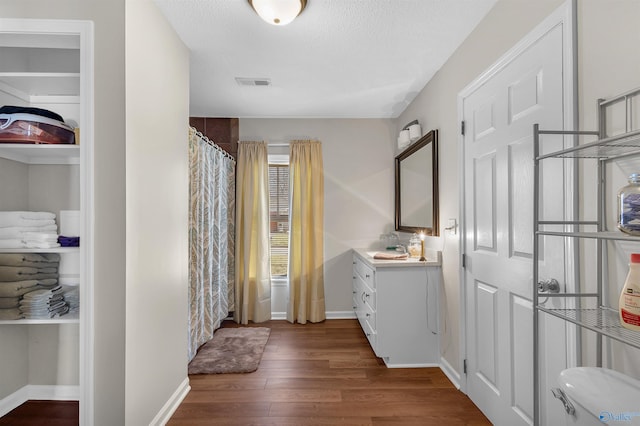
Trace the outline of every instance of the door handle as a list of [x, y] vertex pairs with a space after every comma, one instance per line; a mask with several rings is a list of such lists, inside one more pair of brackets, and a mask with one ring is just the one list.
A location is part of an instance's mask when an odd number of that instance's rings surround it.
[[562, 389], [558, 388], [552, 388], [551, 391], [555, 398], [559, 399], [563, 404], [566, 412], [570, 415], [574, 415], [575, 413], [575, 408], [569, 400], [568, 398]]
[[558, 281], [554, 278], [551, 278], [546, 280], [542, 280], [538, 282], [538, 292], [559, 293], [560, 291], [560, 285]]

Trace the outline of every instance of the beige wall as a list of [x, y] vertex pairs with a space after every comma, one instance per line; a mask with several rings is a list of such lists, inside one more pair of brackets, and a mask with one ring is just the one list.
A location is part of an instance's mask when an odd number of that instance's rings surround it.
[[[352, 313], [351, 292], [352, 261], [350, 249], [356, 247], [374, 247], [381, 233], [393, 231], [394, 211], [393, 207], [394, 155], [390, 141], [395, 140], [395, 129], [391, 120], [381, 119], [240, 119], [240, 140], [264, 140], [282, 143], [294, 139], [317, 139], [322, 142], [325, 179], [325, 216], [324, 220], [325, 264], [324, 271], [326, 306], [327, 312]], [[274, 298], [282, 294], [281, 288], [274, 290]]]
[[419, 120], [424, 130], [439, 129], [440, 232], [442, 236], [438, 238], [430, 238], [429, 245], [443, 251], [443, 275], [444, 281], [443, 302], [446, 330], [441, 337], [441, 349], [443, 358], [460, 374], [460, 340], [461, 336], [460, 311], [460, 284], [459, 279], [460, 235], [450, 236], [442, 232], [450, 217], [459, 221], [460, 196], [459, 123], [457, 104], [458, 93], [495, 62], [547, 16], [562, 4], [561, 0], [540, 0], [536, 1], [514, 0], [499, 0], [489, 13], [400, 116], [397, 122], [397, 132], [405, 124], [415, 119]]
[[188, 51], [151, 0], [126, 0], [126, 9], [126, 229], [127, 270], [126, 275], [126, 425], [148, 425], [187, 377], [187, 319], [188, 207], [188, 142], [189, 56]]

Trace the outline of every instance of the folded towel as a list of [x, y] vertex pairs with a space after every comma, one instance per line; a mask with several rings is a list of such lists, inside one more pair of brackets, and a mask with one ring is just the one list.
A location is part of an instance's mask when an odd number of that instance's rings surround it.
[[50, 212], [26, 211], [4, 211], [0, 213], [0, 221], [6, 221], [16, 219], [41, 220], [42, 219], [55, 219], [56, 215]]
[[45, 233], [52, 232], [54, 233], [57, 232], [57, 225], [53, 224], [42, 226], [28, 226], [0, 227], [0, 239], [21, 239], [24, 233], [29, 232], [41, 232]]
[[20, 301], [20, 297], [0, 297], [0, 309], [3, 309], [18, 308], [19, 306]]
[[80, 239], [80, 237], [69, 237], [60, 235], [58, 238], [58, 241], [62, 247], [79, 247]]
[[57, 279], [47, 279], [43, 280], [29, 280], [9, 282], [0, 282], [0, 297], [19, 297], [29, 292], [42, 289], [46, 289], [54, 287], [57, 285]]
[[23, 239], [0, 239], [0, 249], [12, 249], [25, 248], [25, 243], [21, 240]]
[[9, 281], [32, 280], [40, 279], [37, 276], [45, 274], [57, 274], [58, 268], [49, 264], [45, 267], [41, 268], [31, 268], [24, 266], [0, 266], [0, 281]]
[[20, 302], [20, 310], [26, 318], [51, 318], [60, 316], [69, 312], [69, 307], [64, 298], [63, 290], [61, 286], [57, 286], [48, 290], [38, 290], [25, 294], [23, 298]]
[[31, 241], [38, 242], [57, 242], [58, 238], [58, 234], [54, 232], [25, 232], [22, 236], [22, 240], [27, 242]]
[[22, 319], [25, 317], [24, 316], [20, 310], [16, 308], [11, 308], [9, 309], [0, 309], [0, 320], [15, 320]]
[[408, 253], [385, 252], [384, 252], [378, 252], [374, 255], [374, 259], [383, 260], [401, 260], [408, 259], [409, 256]]
[[45, 249], [56, 248], [60, 247], [60, 244], [56, 242], [36, 242], [28, 241], [23, 243], [25, 248], [41, 249]]
[[6, 211], [4, 212], [0, 212], [0, 227], [21, 227], [26, 226], [30, 227], [37, 226], [45, 226], [53, 224], [55, 225], [55, 214], [48, 212], [11, 211]]
[[75, 286], [63, 285], [62, 287], [65, 300], [69, 308], [69, 314], [75, 314], [79, 313], [79, 287]]
[[48, 254], [24, 253], [0, 253], [0, 266], [11, 266], [32, 267], [36, 268], [41, 267], [46, 267], [55, 266], [56, 268], [60, 258], [59, 254], [54, 253]]

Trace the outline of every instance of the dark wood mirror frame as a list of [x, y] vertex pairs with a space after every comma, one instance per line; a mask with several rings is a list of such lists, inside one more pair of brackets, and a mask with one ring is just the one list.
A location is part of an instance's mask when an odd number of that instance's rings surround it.
[[[432, 130], [421, 138], [397, 156], [395, 158], [395, 230], [399, 231], [415, 233], [423, 233], [428, 236], [439, 236], [439, 223], [438, 168], [438, 130]], [[408, 223], [403, 219], [401, 205], [402, 207], [402, 199], [408, 197], [418, 197], [423, 196], [428, 199], [429, 193], [401, 194], [401, 188], [402, 162], [422, 149], [431, 151], [431, 163], [424, 165], [426, 172], [430, 173], [431, 181], [430, 188], [424, 189], [427, 191], [431, 190], [432, 200], [432, 223]]]

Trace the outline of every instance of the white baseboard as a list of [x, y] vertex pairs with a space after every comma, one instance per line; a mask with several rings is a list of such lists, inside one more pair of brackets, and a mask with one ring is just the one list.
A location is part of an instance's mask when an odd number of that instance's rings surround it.
[[444, 357], [440, 357], [440, 368], [443, 372], [449, 379], [456, 388], [456, 389], [460, 390], [460, 375], [450, 364]]
[[0, 418], [29, 400], [62, 400], [75, 401], [79, 400], [79, 386], [75, 385], [26, 385], [15, 392], [0, 400]]
[[385, 366], [390, 369], [401, 368], [425, 368], [436, 367], [440, 367], [440, 365], [436, 363], [429, 363], [407, 364], [387, 364], [385, 360]]
[[150, 423], [150, 426], [162, 426], [166, 425], [179, 406], [191, 389], [189, 383], [188, 376], [179, 386]]
[[[354, 311], [331, 311], [325, 313], [327, 320], [340, 319], [355, 319], [357, 318]], [[286, 320], [286, 312], [271, 312], [271, 320]]]
[[355, 313], [352, 309], [348, 311], [336, 311], [326, 312], [326, 318], [329, 319], [355, 319], [357, 318]]
[[271, 320], [286, 320], [286, 312], [272, 312], [271, 315]]

